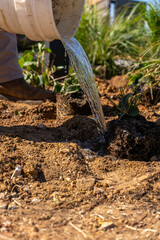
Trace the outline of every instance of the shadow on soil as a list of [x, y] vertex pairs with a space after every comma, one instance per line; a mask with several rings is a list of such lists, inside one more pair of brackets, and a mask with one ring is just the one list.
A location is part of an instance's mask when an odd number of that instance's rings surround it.
[[38, 127], [25, 125], [21, 126], [5, 127], [0, 126], [0, 134], [15, 137], [17, 137], [31, 141], [38, 142], [46, 142], [50, 143], [55, 142], [74, 142], [78, 144], [83, 148], [87, 148], [102, 155], [110, 154], [119, 158], [127, 158], [130, 160], [135, 160], [148, 161], [153, 156], [160, 156], [160, 126], [156, 125], [155, 123], [146, 121], [144, 117], [140, 116], [136, 117], [125, 117], [120, 120], [113, 120], [107, 123], [107, 131], [104, 139], [104, 136], [99, 135], [96, 127], [96, 123], [91, 119], [85, 116], [76, 116], [64, 122], [61, 126], [54, 128], [46, 128], [48, 127], [42, 129]]

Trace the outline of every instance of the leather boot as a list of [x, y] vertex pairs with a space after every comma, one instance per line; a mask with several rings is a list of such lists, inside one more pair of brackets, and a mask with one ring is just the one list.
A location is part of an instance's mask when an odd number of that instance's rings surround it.
[[49, 99], [55, 102], [56, 101], [56, 97], [54, 93], [51, 91], [46, 90], [42, 89], [36, 88], [30, 85], [22, 78], [23, 79], [18, 79], [7, 82], [1, 83], [0, 86], [0, 99], [4, 99], [14, 101], [36, 100], [42, 100]]

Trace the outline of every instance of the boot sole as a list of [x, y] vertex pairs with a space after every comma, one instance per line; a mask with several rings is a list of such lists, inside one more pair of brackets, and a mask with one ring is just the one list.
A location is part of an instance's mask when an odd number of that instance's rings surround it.
[[5, 100], [15, 102], [21, 103], [32, 104], [40, 104], [46, 101], [44, 100], [31, 100], [21, 99], [14, 97], [4, 94], [0, 94], [0, 100]]

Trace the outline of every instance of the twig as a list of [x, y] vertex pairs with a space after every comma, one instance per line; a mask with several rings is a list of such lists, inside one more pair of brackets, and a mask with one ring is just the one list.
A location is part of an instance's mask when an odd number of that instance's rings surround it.
[[66, 78], [67, 76], [68, 75], [60, 77], [59, 78], [55, 78], [55, 79], [50, 81], [50, 83], [54, 83], [56, 81], [62, 80]]
[[23, 208], [24, 208], [22, 204], [17, 201], [18, 200], [13, 199], [13, 200], [15, 203]]
[[143, 233], [151, 231], [149, 232], [155, 232], [156, 234], [157, 230], [153, 229], [145, 229], [141, 232]]
[[126, 228], [137, 231], [142, 231], [142, 233], [145, 233], [150, 231], [151, 232], [157, 233], [156, 232], [158, 231], [154, 229], [145, 229], [137, 228], [127, 225], [125, 225]]
[[87, 234], [85, 233], [80, 229], [73, 224], [71, 223], [69, 223], [70, 225], [82, 234], [84, 238], [87, 238]]
[[12, 193], [15, 188], [16, 187], [17, 187], [21, 188], [22, 186], [16, 184], [12, 187], [11, 191]]
[[139, 231], [139, 229], [128, 225], [125, 225], [125, 227], [132, 230]]
[[91, 216], [97, 216], [101, 218], [102, 219], [103, 219], [105, 218], [101, 215], [97, 213], [93, 213], [95, 214], [91, 214]]

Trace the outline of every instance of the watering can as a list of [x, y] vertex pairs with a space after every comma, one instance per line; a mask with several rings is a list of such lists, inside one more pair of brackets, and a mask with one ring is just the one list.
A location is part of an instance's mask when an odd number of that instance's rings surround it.
[[20, 34], [25, 35], [30, 39], [36, 41], [52, 41], [55, 39], [69, 38], [73, 37], [78, 27], [81, 17], [84, 5], [84, 0], [0, 0], [0, 31], [4, 31], [12, 33]]

